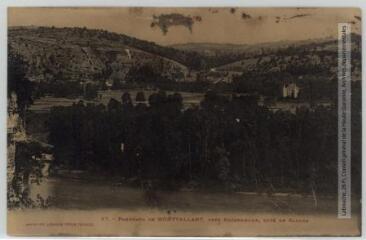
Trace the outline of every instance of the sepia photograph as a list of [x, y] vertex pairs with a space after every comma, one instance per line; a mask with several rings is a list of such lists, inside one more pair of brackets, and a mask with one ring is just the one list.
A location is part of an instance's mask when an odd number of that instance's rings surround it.
[[7, 231], [10, 236], [105, 236], [238, 237], [261, 236], [361, 236], [362, 91], [361, 8], [319, 8], [169, 7], [8, 7], [7, 74]]

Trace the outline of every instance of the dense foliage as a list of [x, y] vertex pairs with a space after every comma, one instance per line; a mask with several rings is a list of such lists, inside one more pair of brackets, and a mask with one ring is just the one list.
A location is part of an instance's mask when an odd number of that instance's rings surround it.
[[[148, 179], [156, 180], [160, 188], [185, 186], [193, 182], [203, 185], [215, 186], [220, 189], [237, 190], [283, 189], [304, 192], [314, 190], [324, 192], [336, 192], [337, 172], [337, 113], [334, 108], [319, 107], [312, 109], [298, 109], [296, 114], [282, 111], [272, 112], [265, 108], [257, 105], [257, 101], [254, 97], [234, 96], [230, 99], [212, 92], [207, 93], [199, 108], [182, 109], [182, 97], [178, 94], [166, 95], [163, 91], [149, 96], [149, 106], [140, 103], [133, 107], [129, 94], [125, 93], [120, 101], [112, 99], [107, 106], [79, 103], [69, 107], [56, 107], [51, 110], [49, 122], [50, 141], [55, 147], [55, 166], [93, 171], [129, 178]], [[355, 127], [353, 158], [354, 177], [359, 177], [360, 151], [360, 134]], [[355, 110], [354, 122], [355, 126], [360, 125], [360, 117]], [[353, 186], [357, 188], [360, 181], [355, 181]]]
[[[25, 187], [25, 183], [32, 182], [40, 183], [42, 175], [41, 170], [43, 166], [40, 161], [35, 160], [35, 158], [39, 157], [44, 150], [38, 143], [21, 139], [14, 140], [14, 131], [20, 131], [20, 126], [16, 126], [16, 129], [11, 129], [8, 133], [8, 168], [7, 197], [7, 206], [9, 209], [13, 208], [26, 207], [45, 206], [45, 200], [39, 196], [36, 200], [31, 200], [29, 193], [29, 189]], [[8, 99], [9, 101], [14, 93], [16, 97], [16, 106], [10, 106], [14, 109], [9, 109], [8, 114], [19, 114], [20, 120], [22, 120], [17, 123], [12, 124], [22, 124], [25, 117], [27, 108], [33, 103], [33, 96], [32, 92], [34, 88], [34, 84], [27, 78], [25, 69], [26, 65], [21, 56], [14, 54], [8, 54]], [[12, 119], [8, 119], [8, 121], [15, 121]]]
[[27, 65], [21, 57], [20, 55], [16, 54], [9, 54], [8, 57], [8, 98], [10, 98], [12, 92], [17, 95], [17, 102], [19, 110], [21, 115], [24, 114], [24, 110], [31, 104], [33, 103], [32, 92], [34, 85], [26, 76], [26, 69]]

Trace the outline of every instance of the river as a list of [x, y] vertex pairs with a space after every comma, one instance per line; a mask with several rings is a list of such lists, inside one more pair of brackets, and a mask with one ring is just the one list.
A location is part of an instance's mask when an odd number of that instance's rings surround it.
[[137, 187], [132, 187], [125, 184], [103, 180], [89, 180], [67, 177], [51, 177], [43, 180], [40, 185], [34, 184], [30, 185], [31, 195], [33, 199], [39, 194], [44, 198], [50, 197], [54, 199], [51, 208], [70, 209], [85, 209], [114, 208], [129, 209], [158, 207], [156, 208], [171, 210], [190, 210], [199, 211], [203, 210], [218, 211], [253, 211], [276, 212], [301, 213], [313, 212], [318, 213], [334, 213], [337, 209], [337, 199], [334, 197], [328, 197], [322, 196], [317, 198], [317, 207], [315, 208], [313, 196], [303, 196], [294, 194], [278, 193], [271, 196], [249, 192], [237, 192], [233, 193], [227, 192], [187, 191], [158, 191], [154, 193], [157, 203], [152, 206], [148, 200], [144, 191]]

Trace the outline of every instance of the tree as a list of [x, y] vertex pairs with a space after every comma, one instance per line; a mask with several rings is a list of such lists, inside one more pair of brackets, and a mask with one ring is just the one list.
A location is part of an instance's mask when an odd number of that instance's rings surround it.
[[88, 83], [87, 85], [86, 83], [85, 90], [85, 98], [88, 99], [95, 99], [97, 97], [98, 91], [98, 87], [95, 85]]
[[145, 96], [143, 91], [139, 91], [138, 93], [137, 91], [136, 98], [136, 102], [145, 102], [146, 100]]
[[116, 111], [120, 110], [122, 105], [121, 104], [120, 102], [113, 98], [112, 97], [108, 103], [107, 108], [109, 112]]
[[25, 111], [29, 105], [33, 104], [32, 90], [33, 92], [33, 85], [26, 76], [27, 66], [26, 62], [22, 58], [20, 55], [14, 53], [9, 45], [8, 64], [8, 97], [10, 97], [10, 93], [15, 92], [17, 96], [17, 102], [21, 117], [24, 117]]
[[229, 161], [227, 153], [224, 147], [216, 147], [214, 151], [214, 152], [213, 156], [215, 160], [215, 166], [217, 173], [217, 178], [224, 183], [228, 183], [227, 182], [229, 178], [230, 170], [230, 161]]
[[132, 101], [131, 96], [129, 92], [124, 92], [121, 98], [122, 102], [123, 105], [126, 106], [132, 106]]

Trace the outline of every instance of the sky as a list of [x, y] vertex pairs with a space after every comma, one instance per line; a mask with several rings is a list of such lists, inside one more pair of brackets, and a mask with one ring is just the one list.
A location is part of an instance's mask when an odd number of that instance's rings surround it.
[[162, 45], [168, 45], [192, 42], [201, 43], [220, 43], [243, 44], [252, 44], [266, 42], [303, 40], [330, 37], [337, 37], [338, 23], [346, 22], [351, 23], [353, 33], [361, 33], [361, 11], [356, 8], [134, 8], [121, 7], [107, 8], [66, 8], [62, 7], [48, 8], [17, 8], [13, 7], [8, 9], [8, 26], [44, 26], [67, 27], [85, 27], [93, 29], [101, 29], [121, 33], [141, 39], [155, 42]]

